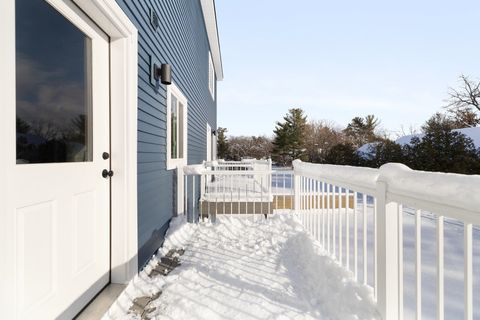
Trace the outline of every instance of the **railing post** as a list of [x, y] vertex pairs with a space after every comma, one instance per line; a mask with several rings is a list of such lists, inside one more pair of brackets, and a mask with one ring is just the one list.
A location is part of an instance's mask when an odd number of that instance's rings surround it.
[[376, 185], [376, 189], [377, 229], [376, 235], [377, 249], [377, 287], [377, 306], [383, 320], [395, 320], [399, 319], [399, 293], [398, 279], [400, 267], [398, 256], [399, 245], [398, 236], [398, 204], [387, 200], [386, 194], [387, 190], [387, 183], [383, 181], [379, 180]]
[[295, 171], [294, 174], [294, 205], [293, 207], [295, 211], [295, 214], [298, 214], [301, 207], [300, 204], [300, 189], [301, 183], [300, 181], [301, 177]]

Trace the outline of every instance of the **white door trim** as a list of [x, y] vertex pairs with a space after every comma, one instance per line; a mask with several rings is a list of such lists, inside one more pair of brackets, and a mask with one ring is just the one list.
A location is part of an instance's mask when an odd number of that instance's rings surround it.
[[115, 173], [112, 179], [111, 192], [111, 242], [111, 283], [126, 283], [138, 272], [137, 201], [137, 124], [138, 48], [137, 29], [115, 1], [107, 0], [73, 0], [77, 5], [110, 36], [111, 82], [111, 149], [112, 169]]
[[2, 316], [7, 319], [16, 319], [16, 267], [15, 250], [16, 246], [15, 237], [15, 220], [13, 215], [8, 213], [8, 209], [10, 205], [9, 201], [8, 186], [11, 184], [9, 172], [16, 161], [15, 122], [15, 107], [16, 101], [15, 88], [16, 84], [15, 71], [15, 0], [8, 1], [0, 1], [0, 43], [2, 47], [0, 51], [0, 67], [3, 71], [0, 74], [0, 97], [2, 97], [2, 105], [0, 117], [4, 120], [0, 126], [0, 148], [1, 152], [0, 161], [0, 250], [4, 259], [0, 260], [0, 275], [1, 279], [0, 292], [0, 308], [2, 311]]
[[[115, 1], [107, 0], [93, 0], [87, 1], [73, 0], [84, 11], [110, 36], [111, 86], [111, 145], [112, 163], [111, 167], [115, 174], [112, 180], [111, 233], [112, 240], [111, 255], [111, 281], [115, 283], [126, 283], [138, 272], [137, 219], [137, 99], [138, 49], [137, 30]], [[0, 247], [3, 259], [0, 259], [0, 308], [5, 319], [16, 319], [16, 291], [15, 275], [16, 267], [14, 258], [16, 245], [14, 236], [15, 220], [12, 215], [7, 212], [11, 205], [8, 188], [11, 183], [12, 176], [7, 173], [16, 164], [15, 119], [16, 88], [15, 73], [15, 0], [1, 0], [0, 6], [0, 42], [2, 49], [0, 53], [0, 97], [2, 97], [2, 106], [0, 116], [4, 120], [0, 126]]]

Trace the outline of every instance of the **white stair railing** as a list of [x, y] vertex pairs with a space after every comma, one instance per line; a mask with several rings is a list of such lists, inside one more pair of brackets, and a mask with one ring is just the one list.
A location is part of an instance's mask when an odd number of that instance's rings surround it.
[[[473, 288], [472, 225], [480, 225], [480, 176], [414, 171], [401, 164], [387, 164], [378, 169], [343, 166], [311, 164], [295, 160], [294, 165], [295, 212], [305, 227], [341, 265], [353, 272], [356, 280], [372, 287], [381, 317], [387, 320], [404, 318], [403, 287], [403, 215], [405, 208], [415, 209], [415, 262], [415, 319], [421, 319], [422, 315], [422, 248], [421, 222], [422, 212], [434, 213], [437, 221], [436, 228], [436, 301], [437, 319], [444, 319], [444, 218], [459, 220], [464, 225], [464, 318], [469, 320], [473, 319]], [[369, 247], [373, 247], [372, 252], [367, 251]], [[367, 227], [373, 224], [372, 231]], [[369, 246], [369, 241], [374, 243]]]
[[184, 185], [185, 203], [187, 210], [191, 217], [190, 222], [205, 218], [215, 221], [217, 214], [244, 214], [256, 216], [266, 215], [272, 212], [272, 173], [270, 160], [248, 160], [250, 161], [232, 162], [214, 161], [196, 165], [184, 166]]

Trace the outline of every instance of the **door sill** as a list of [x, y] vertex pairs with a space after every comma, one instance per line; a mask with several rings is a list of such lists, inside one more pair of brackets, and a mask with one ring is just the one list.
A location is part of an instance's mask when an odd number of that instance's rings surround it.
[[74, 318], [77, 320], [90, 320], [101, 319], [118, 297], [123, 291], [127, 286], [122, 284], [117, 284], [109, 283], [82, 311]]

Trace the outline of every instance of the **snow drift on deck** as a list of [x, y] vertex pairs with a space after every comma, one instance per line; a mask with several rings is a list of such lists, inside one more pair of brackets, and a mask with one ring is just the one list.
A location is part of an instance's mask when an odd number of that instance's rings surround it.
[[371, 290], [354, 282], [351, 273], [346, 271], [330, 258], [305, 232], [302, 226], [290, 215], [275, 214], [267, 219], [249, 217], [221, 216], [215, 224], [206, 223], [198, 225], [186, 224], [180, 219], [173, 220], [164, 246], [159, 255], [164, 254], [173, 248], [185, 248], [185, 253], [181, 258], [181, 265], [165, 277], [148, 278], [147, 272], [157, 262], [156, 257], [139, 276], [135, 278], [106, 315], [104, 319], [136, 319], [134, 315], [126, 314], [134, 298], [162, 291], [161, 296], [151, 304], [157, 308], [150, 316], [156, 319], [358, 319], [377, 319], [378, 315], [371, 297]]

